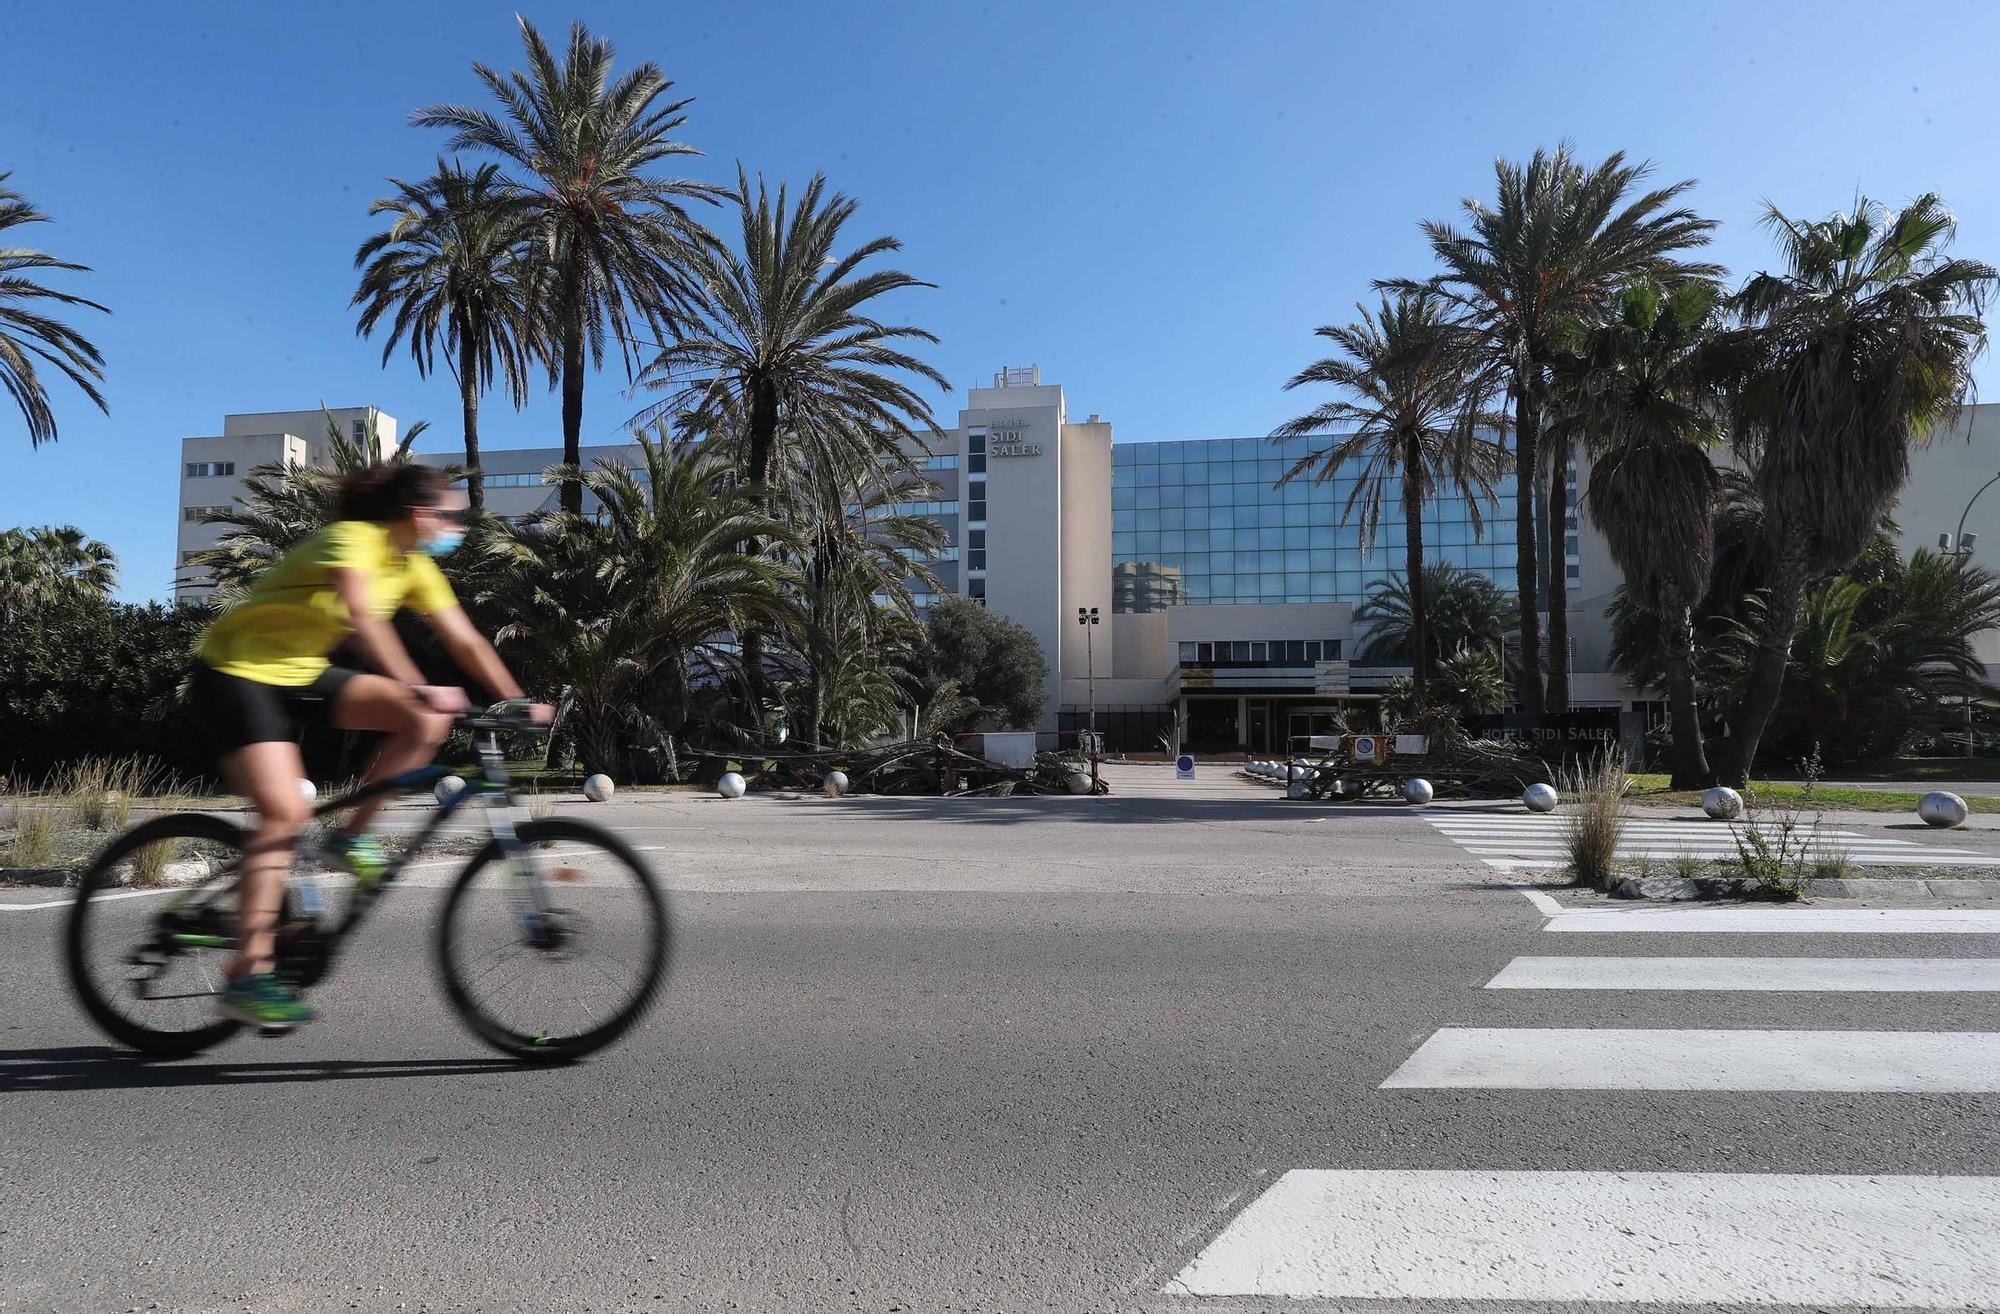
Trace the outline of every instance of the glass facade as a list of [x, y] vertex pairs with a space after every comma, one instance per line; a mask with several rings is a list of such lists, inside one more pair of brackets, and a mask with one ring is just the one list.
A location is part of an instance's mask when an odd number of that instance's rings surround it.
[[[1343, 524], [1345, 506], [1357, 480], [1345, 470], [1323, 484], [1304, 479], [1278, 486], [1285, 469], [1326, 440], [1296, 439], [1279, 443], [1255, 438], [1115, 444], [1112, 449], [1112, 540], [1115, 611], [1153, 610], [1169, 599], [1187, 604], [1364, 602], [1370, 582], [1402, 569], [1403, 515], [1393, 482], [1372, 552], [1363, 547], [1359, 513]], [[1433, 563], [1446, 561], [1482, 573], [1511, 591], [1515, 563], [1513, 499], [1510, 480], [1498, 497], [1480, 506], [1484, 537], [1474, 537], [1468, 498], [1439, 499], [1424, 516], [1425, 559]]]

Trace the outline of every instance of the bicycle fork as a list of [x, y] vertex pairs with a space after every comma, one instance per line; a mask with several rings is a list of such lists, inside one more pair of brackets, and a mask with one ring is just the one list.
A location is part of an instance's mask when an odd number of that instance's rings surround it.
[[560, 939], [546, 882], [533, 854], [533, 847], [518, 838], [517, 827], [524, 818], [524, 810], [510, 801], [506, 806], [487, 809], [489, 828], [508, 868], [507, 897], [514, 914], [521, 923], [530, 946], [539, 949], [555, 948]]

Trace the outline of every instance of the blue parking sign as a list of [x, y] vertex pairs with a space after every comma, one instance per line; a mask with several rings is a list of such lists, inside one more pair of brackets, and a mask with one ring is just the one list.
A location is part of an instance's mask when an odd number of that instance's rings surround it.
[[1192, 755], [1183, 753], [1176, 757], [1175, 762], [1176, 776], [1177, 780], [1193, 780], [1195, 763]]

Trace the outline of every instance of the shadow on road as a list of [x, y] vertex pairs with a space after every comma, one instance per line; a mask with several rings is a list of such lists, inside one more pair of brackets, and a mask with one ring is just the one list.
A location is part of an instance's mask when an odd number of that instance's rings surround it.
[[0, 1051], [0, 1091], [137, 1089], [194, 1086], [475, 1075], [529, 1070], [525, 1065], [503, 1058], [408, 1060], [403, 1061], [311, 1060], [260, 1062], [181, 1061], [150, 1060], [127, 1051], [106, 1046], [75, 1046]]

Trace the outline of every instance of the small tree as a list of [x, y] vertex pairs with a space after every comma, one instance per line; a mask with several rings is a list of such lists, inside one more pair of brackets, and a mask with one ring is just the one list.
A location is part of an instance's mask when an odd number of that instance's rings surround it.
[[941, 597], [930, 610], [927, 627], [932, 654], [933, 673], [937, 682], [950, 681], [987, 711], [985, 718], [1003, 729], [1032, 729], [1040, 722], [1046, 706], [1047, 661], [1034, 635], [1025, 626], [970, 601], [953, 596]]

